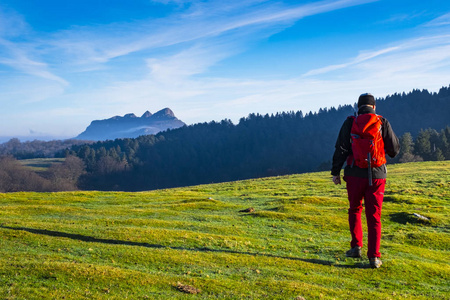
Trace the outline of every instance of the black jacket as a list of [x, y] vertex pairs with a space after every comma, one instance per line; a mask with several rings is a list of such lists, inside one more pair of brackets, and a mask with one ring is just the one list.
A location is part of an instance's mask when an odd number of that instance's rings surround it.
[[[351, 138], [351, 129], [353, 122], [353, 118], [347, 118], [343, 124], [340, 131], [336, 142], [332, 165], [331, 174], [335, 176], [339, 175], [341, 170], [349, 155], [352, 155]], [[381, 118], [382, 124], [382, 135], [386, 154], [394, 158], [400, 151], [399, 140], [393, 131], [389, 122], [385, 118]], [[367, 169], [360, 168], [355, 165], [351, 166], [347, 165], [344, 170], [344, 175], [349, 176], [367, 178], [368, 176], [368, 170]], [[372, 177], [380, 179], [382, 178], [386, 178], [387, 172], [386, 164], [372, 169]], [[359, 109], [358, 114], [362, 114], [371, 113], [375, 114], [375, 110], [368, 106], [363, 106]]]

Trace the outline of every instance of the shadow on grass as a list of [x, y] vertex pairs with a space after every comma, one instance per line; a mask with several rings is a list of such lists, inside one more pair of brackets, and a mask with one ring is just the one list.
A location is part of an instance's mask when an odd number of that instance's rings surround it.
[[418, 224], [429, 225], [431, 224], [431, 220], [427, 218], [424, 218], [418, 214], [408, 213], [404, 212], [401, 212], [397, 213], [393, 213], [389, 215], [391, 221], [404, 225], [409, 223], [410, 224]]
[[304, 262], [331, 266], [341, 268], [367, 268], [368, 266], [362, 263], [358, 263], [354, 265], [340, 265], [329, 261], [317, 259], [308, 259], [295, 257], [272, 255], [274, 254], [245, 252], [223, 249], [214, 249], [206, 247], [198, 248], [192, 248], [168, 246], [140, 242], [126, 241], [111, 239], [106, 239], [93, 237], [79, 234], [75, 234], [48, 230], [23, 227], [11, 227], [3, 225], [0, 225], [1, 228], [19, 231], [25, 231], [30, 233], [56, 237], [62, 237], [85, 242], [101, 243], [105, 244], [134, 246], [158, 249], [167, 249], [191, 251], [202, 252], [211, 252], [222, 253], [241, 254], [255, 256], [261, 256], [293, 260], [302, 261]]

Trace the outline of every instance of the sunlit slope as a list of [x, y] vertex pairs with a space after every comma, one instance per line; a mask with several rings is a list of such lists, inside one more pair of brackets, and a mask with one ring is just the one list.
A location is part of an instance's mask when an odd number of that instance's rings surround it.
[[135, 193], [82, 192], [64, 193], [24, 193], [0, 194], [0, 299], [159, 299], [302, 299], [334, 299], [397, 299], [402, 298], [427, 299], [445, 299], [449, 294], [450, 269], [449, 265], [450, 233], [449, 211], [450, 189], [450, 161], [393, 165], [389, 167], [389, 175], [383, 210], [382, 267], [377, 270], [368, 269], [368, 259], [348, 259], [343, 254], [349, 247], [346, 192], [344, 187], [333, 185], [328, 172], [316, 173]]

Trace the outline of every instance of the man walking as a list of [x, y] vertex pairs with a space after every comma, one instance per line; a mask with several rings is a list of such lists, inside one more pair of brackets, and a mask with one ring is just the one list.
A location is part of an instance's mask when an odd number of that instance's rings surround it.
[[368, 231], [368, 247], [367, 254], [372, 268], [379, 268], [382, 264], [380, 251], [381, 227], [381, 212], [387, 173], [385, 154], [394, 157], [400, 152], [399, 142], [388, 121], [375, 113], [376, 105], [374, 96], [368, 93], [360, 95], [358, 102], [358, 116], [346, 118], [341, 128], [336, 143], [331, 172], [334, 184], [341, 184], [340, 172], [344, 163], [347, 162], [344, 172], [349, 203], [348, 218], [351, 237], [351, 249], [345, 253], [347, 257], [361, 257], [361, 249], [363, 245], [363, 235], [361, 222], [362, 202], [364, 200]]

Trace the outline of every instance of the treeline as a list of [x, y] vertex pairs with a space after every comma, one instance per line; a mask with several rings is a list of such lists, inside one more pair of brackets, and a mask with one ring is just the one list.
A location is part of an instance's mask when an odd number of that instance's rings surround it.
[[377, 113], [388, 119], [392, 125], [396, 133], [400, 136], [407, 132], [414, 133], [415, 137], [422, 129], [430, 128], [438, 130], [445, 128], [445, 126], [450, 125], [450, 87], [442, 87], [438, 93], [430, 93], [426, 90], [414, 90], [409, 93], [395, 94], [388, 96], [383, 99], [377, 99]]
[[9, 192], [29, 191], [42, 192], [71, 191], [78, 189], [78, 181], [80, 177], [85, 171], [84, 163], [80, 158], [72, 156], [67, 156], [63, 163], [53, 164], [48, 170], [41, 172], [36, 172], [24, 166], [17, 160], [10, 156], [0, 157], [0, 193]]
[[58, 155], [61, 156], [64, 150], [69, 149], [75, 145], [81, 145], [86, 144], [92, 142], [86, 141], [68, 139], [66, 140], [61, 140], [43, 141], [37, 140], [21, 142], [18, 138], [12, 138], [7, 142], [0, 144], [0, 156], [5, 156], [9, 155], [19, 159], [44, 158], [52, 158]]
[[[102, 157], [98, 161], [91, 159], [88, 168], [89, 173], [86, 173], [86, 165], [82, 159], [74, 156], [67, 156], [63, 163], [54, 164], [44, 172], [36, 172], [24, 166], [12, 156], [0, 157], [0, 192], [36, 191], [41, 192], [71, 191], [86, 188], [94, 175], [99, 176], [103, 181], [97, 179], [97, 187], [106, 187], [118, 176], [122, 176], [132, 171], [132, 165], [127, 162], [126, 155], [119, 156], [120, 148], [118, 145], [107, 150], [102, 145], [96, 153], [89, 152], [90, 157]], [[433, 129], [421, 130], [415, 139], [408, 131], [400, 137], [401, 151], [397, 158], [389, 160], [390, 162], [400, 163], [432, 160], [437, 161], [450, 159], [450, 127], [448, 126], [439, 132]], [[139, 143], [135, 140], [130, 139], [126, 140], [118, 140], [112, 143], [123, 141], [125, 145], [137, 147]], [[123, 185], [117, 184], [108, 189], [124, 190]], [[160, 142], [153, 136], [147, 136], [153, 143]], [[325, 170], [329, 167], [328, 163], [324, 163]], [[87, 147], [82, 147], [87, 152]], [[276, 172], [275, 169], [269, 172]], [[169, 172], [165, 176], [170, 176]]]
[[420, 130], [420, 131], [416, 139], [413, 139], [411, 133], [407, 132], [400, 137], [401, 153], [395, 161], [400, 163], [421, 161], [435, 161], [450, 160], [450, 127], [448, 126], [439, 132], [434, 129]]
[[[136, 139], [121, 139], [73, 147], [67, 154], [76, 155], [85, 162], [87, 173], [81, 177], [80, 188], [85, 189], [114, 190], [143, 190], [253, 178], [330, 169], [330, 159], [334, 150], [334, 144], [338, 131], [346, 117], [354, 113], [354, 107], [347, 105], [336, 108], [320, 109], [318, 113], [287, 112], [270, 115], [253, 114], [241, 119], [237, 125], [228, 120], [193, 125], [151, 136], [143, 136]], [[397, 162], [401, 161], [448, 159], [448, 129], [450, 113], [450, 88], [443, 88], [437, 93], [415, 90], [407, 94], [396, 94], [377, 101], [377, 112], [387, 118], [397, 133], [407, 145], [407, 132], [413, 132], [410, 150], [398, 158]], [[422, 140], [429, 140], [430, 148], [426, 145]], [[420, 128], [434, 128], [421, 131]], [[441, 133], [435, 131], [445, 128]]]

